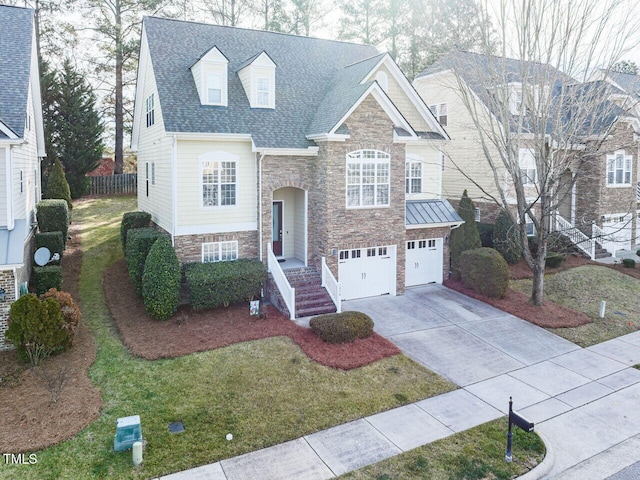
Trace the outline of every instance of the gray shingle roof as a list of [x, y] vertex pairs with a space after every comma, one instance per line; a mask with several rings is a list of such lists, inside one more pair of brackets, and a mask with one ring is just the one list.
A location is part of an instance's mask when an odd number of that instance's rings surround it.
[[19, 137], [23, 137], [27, 108], [30, 68], [31, 60], [33, 10], [16, 7], [0, 5], [0, 120]]
[[617, 72], [611, 70], [608, 74], [612, 81], [621, 87], [626, 93], [631, 94], [640, 95], [640, 76], [636, 75]]
[[463, 223], [463, 220], [447, 200], [413, 200], [406, 202], [406, 225], [411, 226], [441, 224]]
[[[359, 85], [366, 67], [375, 65], [373, 58], [380, 54], [375, 47], [320, 39], [157, 18], [148, 16], [144, 21], [166, 130], [172, 132], [188, 132], [251, 133], [256, 146], [278, 148], [305, 148], [314, 144], [305, 138], [309, 133], [326, 133], [325, 129], [333, 127], [346, 111], [345, 106], [359, 97], [367, 86]], [[229, 59], [228, 107], [201, 105], [189, 66], [215, 45]], [[263, 51], [267, 52], [276, 65], [276, 109], [252, 109], [237, 73], [238, 68]]]

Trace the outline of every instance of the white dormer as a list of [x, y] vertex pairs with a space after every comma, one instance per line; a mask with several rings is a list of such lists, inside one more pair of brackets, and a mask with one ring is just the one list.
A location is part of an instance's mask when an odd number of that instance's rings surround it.
[[215, 45], [197, 61], [191, 68], [192, 73], [200, 99], [202, 105], [228, 106], [228, 60]]
[[276, 65], [265, 51], [246, 62], [238, 70], [238, 74], [250, 103], [251, 108], [264, 108], [275, 109], [275, 73]]

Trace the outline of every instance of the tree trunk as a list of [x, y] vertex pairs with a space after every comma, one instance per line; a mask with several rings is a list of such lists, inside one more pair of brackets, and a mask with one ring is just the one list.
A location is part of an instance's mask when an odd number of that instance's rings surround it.
[[536, 306], [542, 306], [544, 298], [544, 289], [545, 255], [539, 255], [535, 260], [533, 271], [533, 278], [532, 291], [531, 296], [530, 303]]
[[114, 173], [119, 174], [123, 173], [123, 131], [124, 127], [123, 100], [123, 44], [122, 31], [121, 4], [121, 0], [116, 0], [115, 4], [116, 8], [115, 22], [116, 28], [116, 59], [115, 72], [116, 76], [115, 83], [115, 166]]

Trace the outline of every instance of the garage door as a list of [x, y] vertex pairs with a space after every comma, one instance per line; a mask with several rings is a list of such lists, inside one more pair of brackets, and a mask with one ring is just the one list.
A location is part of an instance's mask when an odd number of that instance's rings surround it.
[[607, 235], [606, 240], [602, 241], [602, 246], [610, 252], [622, 249], [631, 249], [632, 227], [632, 215], [620, 215], [618, 216], [609, 216], [604, 219], [602, 229]]
[[405, 285], [408, 286], [420, 285], [430, 283], [442, 283], [443, 279], [443, 238], [429, 239], [408, 241], [406, 247], [406, 256]]
[[338, 271], [341, 288], [342, 299], [346, 300], [395, 293], [396, 271], [396, 246], [381, 246], [339, 251], [339, 267]]

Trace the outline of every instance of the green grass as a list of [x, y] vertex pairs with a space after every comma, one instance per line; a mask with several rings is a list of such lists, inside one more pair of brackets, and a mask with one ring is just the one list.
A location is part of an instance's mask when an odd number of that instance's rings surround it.
[[[545, 276], [545, 297], [549, 300], [577, 311], [583, 312], [593, 319], [592, 323], [572, 328], [549, 329], [554, 333], [584, 347], [592, 345], [636, 331], [640, 329], [640, 307], [638, 301], [640, 294], [640, 281], [634, 278], [606, 267], [586, 265], [552, 275]], [[511, 287], [525, 293], [531, 292], [531, 280], [511, 281]], [[599, 309], [601, 300], [607, 301], [605, 319], [599, 318]]]
[[512, 463], [506, 463], [505, 459], [507, 422], [507, 418], [501, 418], [435, 442], [344, 475], [339, 478], [353, 480], [457, 480], [461, 479], [470, 480], [492, 479], [503, 480], [515, 478], [527, 472], [543, 459], [546, 451], [543, 442], [537, 434], [524, 432], [514, 428], [512, 448], [513, 458]]
[[[101, 389], [104, 405], [100, 418], [72, 439], [37, 453], [37, 465], [0, 465], [0, 478], [66, 479], [117, 478], [149, 478], [213, 462], [282, 442], [364, 416], [455, 389], [453, 385], [400, 354], [348, 372], [328, 368], [313, 362], [289, 339], [280, 337], [238, 344], [212, 351], [194, 354], [171, 360], [148, 361], [132, 357], [119, 340], [104, 300], [101, 283], [104, 270], [122, 256], [119, 240], [119, 228], [122, 212], [136, 209], [135, 198], [112, 198], [82, 201], [73, 208], [74, 221], [82, 225], [83, 261], [80, 276], [80, 301], [84, 320], [89, 326], [98, 346], [97, 358], [89, 373], [92, 381]], [[116, 418], [134, 414], [141, 415], [143, 435], [147, 442], [143, 466], [132, 468], [130, 452], [113, 453], [113, 439]], [[168, 432], [168, 423], [181, 420], [187, 430], [174, 436]], [[227, 432], [235, 436], [230, 443], [225, 438]]]

